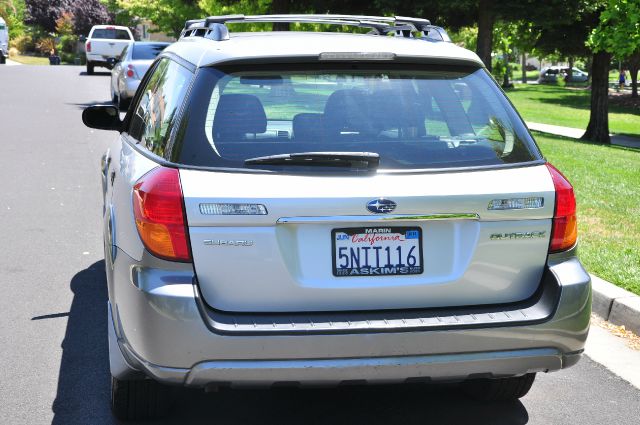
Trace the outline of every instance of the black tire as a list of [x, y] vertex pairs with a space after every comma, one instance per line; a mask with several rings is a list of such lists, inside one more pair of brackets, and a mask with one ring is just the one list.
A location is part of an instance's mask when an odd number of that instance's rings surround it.
[[5, 64], [6, 62], [6, 57], [4, 55], [0, 54], [0, 64]]
[[93, 75], [94, 73], [94, 69], [95, 67], [93, 63], [91, 62], [87, 62], [86, 66], [87, 74], [89, 75]]
[[171, 396], [169, 388], [153, 380], [148, 379], [140, 380], [120, 380], [112, 377], [111, 388], [111, 407], [113, 415], [118, 419], [124, 421], [158, 419], [166, 416], [170, 408]]
[[532, 387], [536, 373], [530, 373], [522, 376], [496, 379], [482, 379], [467, 381], [462, 385], [466, 393], [473, 398], [484, 401], [501, 401], [516, 400], [526, 395]]

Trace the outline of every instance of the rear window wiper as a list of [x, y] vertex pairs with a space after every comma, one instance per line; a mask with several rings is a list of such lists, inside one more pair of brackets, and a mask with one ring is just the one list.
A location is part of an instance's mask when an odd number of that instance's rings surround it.
[[346, 167], [353, 168], [361, 168], [373, 170], [378, 168], [380, 157], [378, 153], [366, 152], [302, 152], [300, 153], [293, 153], [272, 155], [247, 159], [244, 161], [245, 165], [281, 165], [304, 166]]

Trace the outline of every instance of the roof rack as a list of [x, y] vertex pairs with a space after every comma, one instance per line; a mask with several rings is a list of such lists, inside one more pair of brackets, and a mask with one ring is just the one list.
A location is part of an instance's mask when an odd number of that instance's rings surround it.
[[246, 15], [239, 14], [235, 15], [211, 16], [207, 18], [187, 21], [181, 34], [180, 38], [195, 36], [203, 37], [217, 41], [229, 40], [229, 32], [226, 23], [301, 23], [322, 24], [370, 28], [373, 34], [382, 35], [392, 34], [397, 36], [412, 37], [414, 32], [421, 32], [424, 40], [451, 42], [444, 28], [432, 25], [428, 19], [397, 16], [391, 17], [385, 17], [361, 15], [311, 14], [251, 15]]

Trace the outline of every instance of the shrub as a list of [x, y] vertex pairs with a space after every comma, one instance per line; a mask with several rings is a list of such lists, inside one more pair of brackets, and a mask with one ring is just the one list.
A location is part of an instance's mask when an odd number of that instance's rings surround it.
[[75, 19], [73, 13], [68, 11], [64, 11], [61, 15], [56, 21], [56, 32], [63, 36], [67, 36], [72, 35], [74, 31]]
[[55, 50], [56, 44], [54, 39], [50, 37], [44, 37], [46, 38], [41, 38], [36, 44], [36, 49], [41, 53], [45, 55], [49, 55], [53, 49], [54, 50]]
[[35, 44], [33, 38], [30, 34], [24, 34], [22, 35], [10, 40], [10, 46], [16, 49], [20, 52], [24, 53], [25, 52], [30, 52], [35, 50]]
[[61, 52], [59, 55], [61, 59], [61, 61], [65, 63], [74, 64], [76, 57], [75, 53]]
[[74, 53], [77, 45], [78, 37], [73, 35], [63, 35], [58, 39], [57, 48], [58, 52]]
[[9, 50], [9, 55], [10, 57], [14, 57], [20, 54], [19, 50], [17, 48], [13, 47], [12, 46]]

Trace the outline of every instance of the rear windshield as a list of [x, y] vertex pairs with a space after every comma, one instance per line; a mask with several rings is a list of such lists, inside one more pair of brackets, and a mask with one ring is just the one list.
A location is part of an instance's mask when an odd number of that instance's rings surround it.
[[137, 60], [153, 60], [166, 48], [168, 44], [161, 43], [159, 44], [137, 44], [137, 43], [133, 45], [132, 59]]
[[130, 40], [131, 38], [128, 31], [121, 29], [95, 29], [90, 38], [97, 39], [109, 39], [126, 40]]
[[405, 66], [339, 65], [326, 64], [322, 67], [307, 65], [289, 66], [285, 69], [265, 66], [242, 70], [203, 68], [199, 70], [183, 123], [170, 152], [164, 152], [170, 160], [187, 165], [275, 170], [310, 169], [305, 164], [259, 163], [249, 160], [260, 157], [293, 153], [326, 152], [372, 153], [379, 155], [379, 169], [421, 169], [486, 166], [527, 162], [540, 159], [540, 154], [521, 120], [496, 84], [483, 69], [463, 67]]
[[5, 24], [0, 23], [0, 30], [5, 30], [6, 26], [5, 28]]

